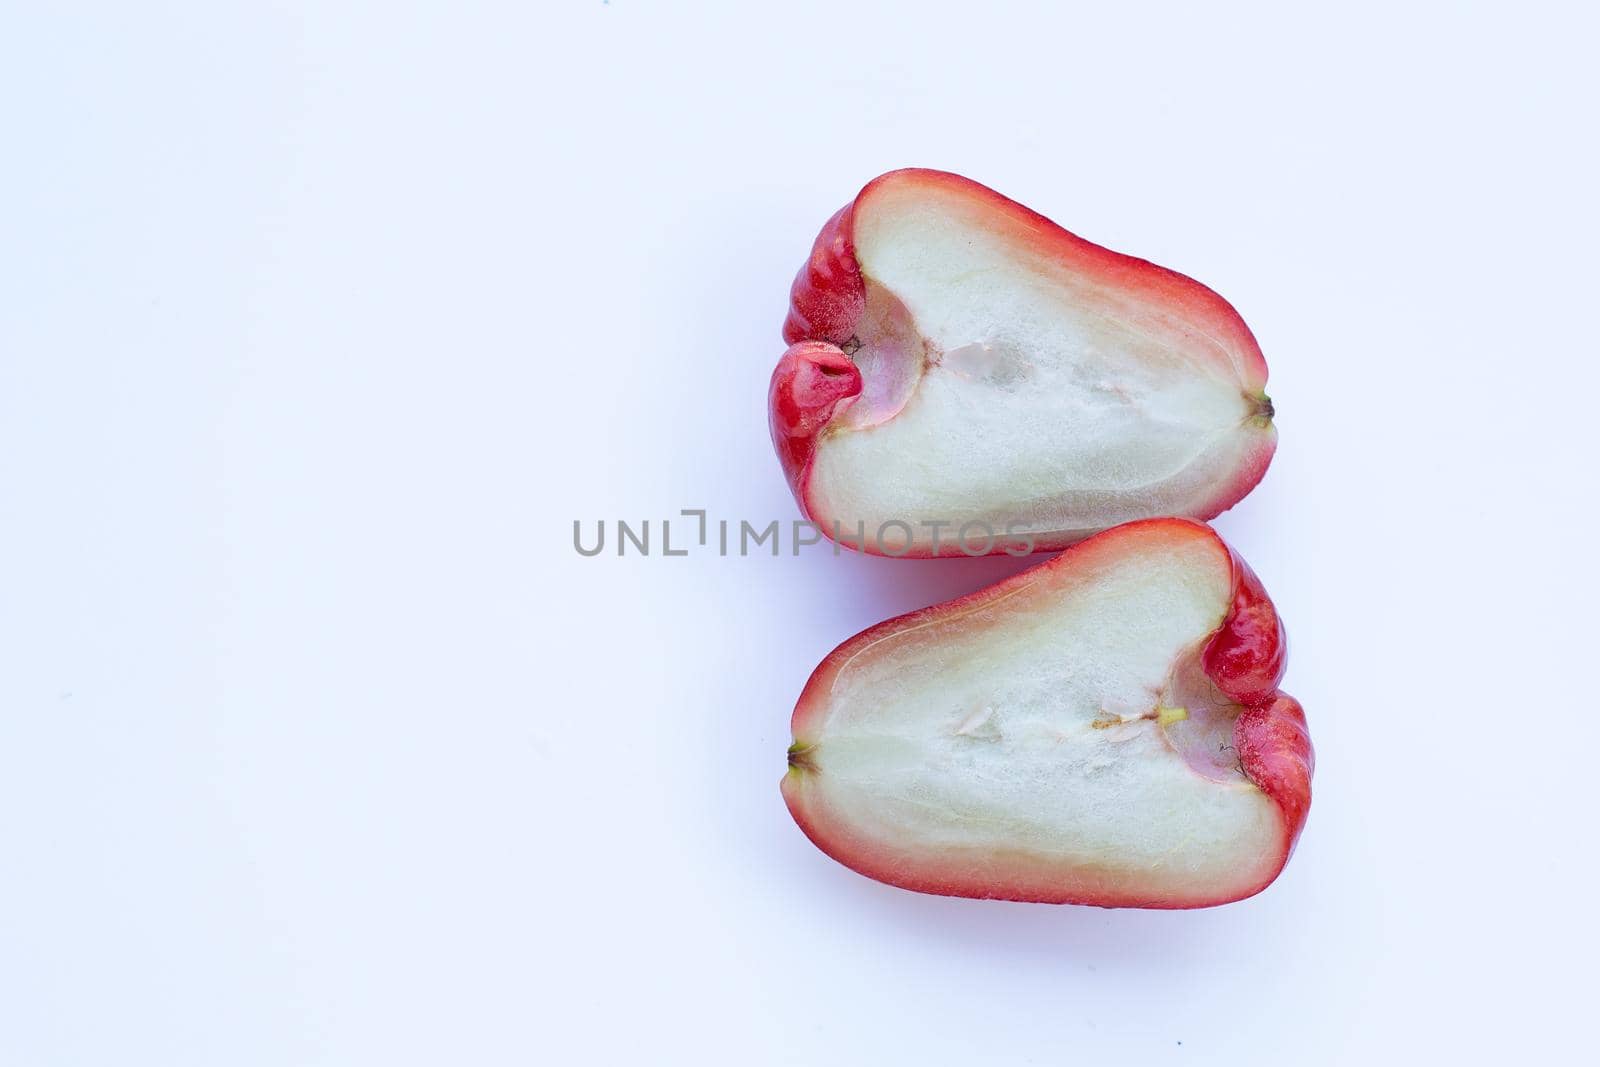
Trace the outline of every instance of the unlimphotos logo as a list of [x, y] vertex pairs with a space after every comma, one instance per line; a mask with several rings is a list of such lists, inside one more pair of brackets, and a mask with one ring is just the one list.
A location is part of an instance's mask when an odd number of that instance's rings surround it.
[[[805, 519], [771, 520], [762, 526], [749, 520], [709, 519], [707, 509], [680, 509], [679, 518], [696, 520], [691, 530], [682, 530], [676, 543], [671, 518], [659, 519], [659, 539], [652, 542], [652, 520], [614, 520], [611, 539], [615, 555], [683, 557], [698, 551], [725, 557], [767, 554], [775, 558], [783, 553], [784, 533], [788, 534], [789, 555], [799, 556], [803, 549], [829, 541], [834, 556], [846, 548], [898, 558], [910, 554], [917, 531], [927, 531], [927, 556], [984, 556], [1000, 551], [1017, 557], [1032, 553], [1035, 534], [1021, 530], [1019, 522], [1009, 522], [999, 531], [987, 521], [922, 520], [916, 523], [897, 519], [885, 520], [870, 531], [864, 519], [849, 528], [836, 521], [826, 526]], [[573, 547], [583, 557], [597, 557], [607, 552], [608, 520], [595, 520], [592, 536], [586, 536], [583, 520], [573, 519]]]

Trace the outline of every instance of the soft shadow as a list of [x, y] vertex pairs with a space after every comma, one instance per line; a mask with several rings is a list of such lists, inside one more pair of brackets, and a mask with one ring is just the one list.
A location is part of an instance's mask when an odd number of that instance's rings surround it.
[[792, 897], [788, 907], [815, 913], [819, 922], [895, 930], [914, 942], [940, 941], [961, 954], [1009, 969], [1026, 968], [1049, 974], [1068, 969], [1084, 969], [1109, 976], [1160, 971], [1165, 983], [1180, 979], [1184, 972], [1208, 970], [1235, 939], [1256, 903], [1248, 900], [1225, 908], [1182, 912], [1021, 903], [930, 896], [881, 884], [816, 855], [805, 841], [795, 841], [782, 876]]

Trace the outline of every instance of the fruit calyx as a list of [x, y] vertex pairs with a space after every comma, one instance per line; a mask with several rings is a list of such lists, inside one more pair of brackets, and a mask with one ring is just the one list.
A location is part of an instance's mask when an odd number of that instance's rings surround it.
[[1275, 415], [1275, 407], [1270, 397], [1264, 392], [1255, 394], [1245, 393], [1246, 399], [1252, 406], [1246, 418], [1264, 426], [1271, 423]]
[[817, 768], [812, 756], [814, 745], [803, 743], [797, 740], [789, 746], [787, 757], [790, 770], [794, 772], [808, 772], [815, 773]]

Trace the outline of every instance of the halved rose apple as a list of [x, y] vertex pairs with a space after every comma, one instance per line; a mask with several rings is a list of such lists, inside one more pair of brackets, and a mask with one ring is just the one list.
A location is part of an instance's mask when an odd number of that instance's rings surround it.
[[1120, 522], [1163, 515], [1211, 518], [1238, 502], [1262, 478], [1275, 446], [1266, 364], [1248, 328], [1225, 299], [1184, 275], [1093, 245], [978, 183], [936, 170], [900, 170], [876, 178], [825, 225], [794, 285], [784, 336], [790, 345], [771, 378], [769, 415], [774, 443], [801, 510], [829, 535], [873, 553], [919, 556], [956, 553], [958, 528], [972, 523], [968, 545], [983, 543], [979, 530], [1005, 534], [990, 550], [1057, 549]]
[[1293, 848], [1309, 810], [1313, 755], [1300, 705], [1277, 689], [1285, 664], [1285, 634], [1255, 574], [1207, 526], [1179, 518], [1129, 523], [1093, 537], [1055, 559], [973, 594], [883, 623], [845, 642], [818, 666], [797, 703], [783, 793], [796, 822], [822, 851], [871, 878], [917, 891], [958, 896], [1124, 907], [1185, 908], [1227, 903], [1257, 893], [1278, 876]]

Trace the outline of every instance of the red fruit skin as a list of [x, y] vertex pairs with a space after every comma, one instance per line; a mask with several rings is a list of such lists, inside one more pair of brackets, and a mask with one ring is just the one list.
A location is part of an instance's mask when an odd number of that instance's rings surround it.
[[1309, 813], [1314, 755], [1301, 704], [1278, 689], [1287, 664], [1287, 633], [1259, 578], [1230, 546], [1234, 575], [1234, 590], [1230, 611], [1204, 649], [1202, 661], [1207, 676], [1231, 699], [1245, 707], [1234, 725], [1234, 744], [1243, 772], [1278, 805], [1288, 834], [1280, 869], [1291, 855]]
[[[792, 284], [790, 306], [781, 334], [790, 346], [774, 374], [771, 397], [778, 397], [778, 380], [800, 342], [821, 341], [850, 352], [866, 305], [865, 281], [855, 247], [854, 222], [857, 206], [888, 183], [907, 182], [955, 188], [976, 202], [987, 204], [1024, 240], [1097, 275], [1111, 285], [1135, 289], [1156, 300], [1203, 317], [1218, 337], [1227, 339], [1241, 356], [1244, 379], [1262, 389], [1267, 379], [1267, 364], [1249, 328], [1227, 300], [1201, 283], [1167, 268], [1096, 245], [1062, 228], [1049, 219], [987, 187], [957, 174], [924, 168], [907, 168], [886, 173], [865, 184], [855, 198], [832, 216], [818, 234], [809, 257]], [[810, 461], [817, 437], [827, 429], [837, 402], [827, 418], [807, 421], [809, 442], [797, 440], [798, 432], [779, 436], [780, 415], [774, 406], [770, 414], [774, 443], [791, 491], [803, 515], [829, 536], [834, 516], [819, 515], [809, 500]], [[1197, 518], [1209, 519], [1233, 507], [1261, 481], [1271, 460], [1274, 445], [1257, 453], [1203, 505]], [[915, 546], [896, 555], [869, 538], [859, 545], [842, 541], [850, 549], [899, 558], [935, 558], [929, 547]], [[1066, 535], [1037, 534], [1031, 538], [1031, 552], [1059, 551], [1082, 539]], [[1017, 553], [1018, 541], [999, 541], [991, 551]]]
[[769, 388], [769, 425], [774, 445], [792, 487], [796, 486], [809, 467], [818, 436], [842, 402], [859, 394], [863, 385], [860, 371], [844, 352], [833, 344], [822, 341], [806, 341], [792, 346], [780, 360], [774, 371]]
[[1248, 707], [1266, 701], [1274, 695], [1286, 667], [1287, 655], [1287, 636], [1273, 605], [1256, 575], [1230, 548], [1234, 571], [1234, 593], [1230, 612], [1203, 652], [1203, 662], [1207, 674], [1233, 700]]
[[[830, 217], [815, 241], [811, 255], [792, 284], [790, 309], [782, 333], [790, 345], [774, 370], [769, 391], [769, 421], [773, 442], [792, 493], [806, 518], [818, 521], [804, 495], [816, 441], [842, 400], [858, 395], [863, 387], [860, 373], [841, 347], [851, 342], [865, 307], [865, 288], [852, 240], [853, 201]], [[832, 374], [833, 380], [818, 389], [818, 370]], [[851, 380], [843, 382], [846, 367]]]
[[[791, 721], [791, 733], [802, 750], [826, 713], [826, 695], [843, 666], [878, 640], [945, 615], [953, 615], [997, 602], [1036, 570], [1065, 565], [1076, 558], [1111, 549], [1117, 539], [1131, 532], [1157, 530], [1180, 536], [1201, 530], [1227, 551], [1234, 572], [1231, 606], [1201, 654], [1209, 678], [1233, 700], [1242, 692], [1256, 697], [1235, 720], [1233, 739], [1242, 772], [1278, 806], [1283, 828], [1283, 842], [1266, 878], [1241, 892], [1176, 900], [1119, 893], [1102, 896], [1073, 895], [1035, 886], [1020, 890], [968, 883], [958, 874], [919, 869], [878, 854], [875, 847], [827, 809], [784, 784], [785, 801], [797, 825], [820, 851], [863, 875], [894, 886], [929, 894], [1042, 903], [1177, 910], [1218, 906], [1255, 896], [1276, 880], [1292, 854], [1308, 816], [1315, 759], [1303, 709], [1296, 699], [1276, 689], [1286, 664], [1286, 634], [1269, 597], [1253, 572], [1207, 524], [1180, 518], [1161, 518], [1124, 523], [1071, 546], [1058, 556], [993, 585], [950, 601], [885, 621], [842, 643], [816, 668], [797, 702]], [[1261, 679], [1271, 676], [1270, 692], [1260, 692]]]
[[853, 242], [853, 210], [855, 204], [853, 200], [829, 219], [818, 235], [809, 258], [792, 285], [790, 309], [783, 328], [783, 338], [791, 345], [804, 340], [820, 340], [843, 346], [853, 336], [865, 306], [865, 289]]
[[1235, 721], [1234, 744], [1245, 774], [1278, 804], [1288, 830], [1288, 839], [1283, 859], [1286, 863], [1296, 844], [1309, 812], [1315, 758], [1302, 707], [1294, 698], [1280, 692], [1268, 700], [1249, 708]]

